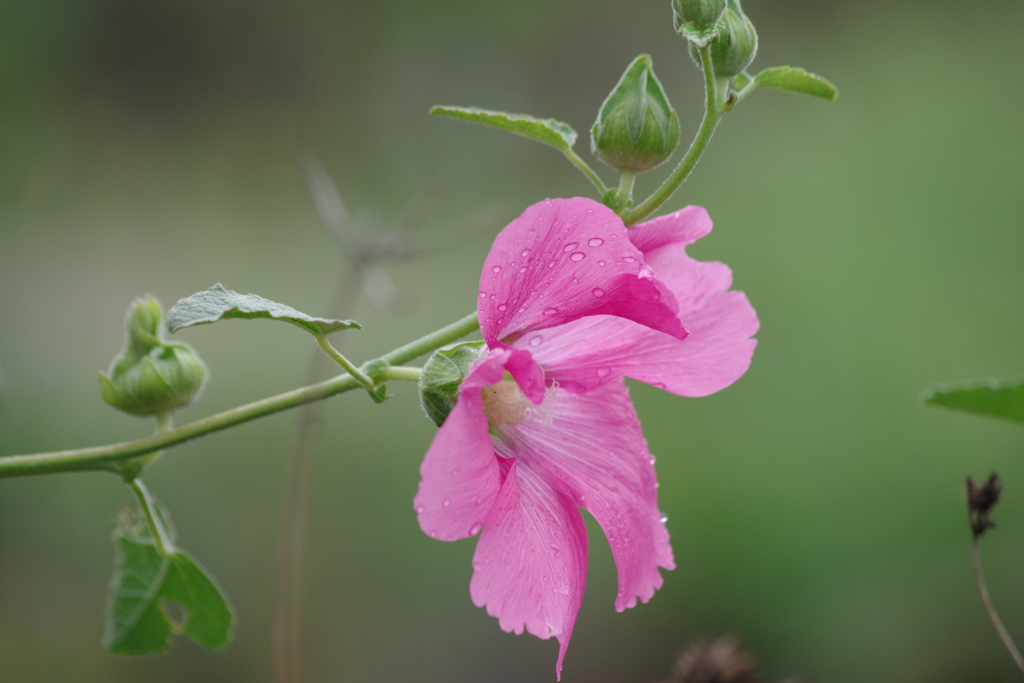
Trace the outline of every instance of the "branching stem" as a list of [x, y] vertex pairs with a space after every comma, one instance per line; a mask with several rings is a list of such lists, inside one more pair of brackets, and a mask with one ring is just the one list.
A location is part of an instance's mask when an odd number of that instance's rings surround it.
[[719, 95], [719, 85], [716, 81], [713, 68], [710, 45], [699, 49], [705, 80], [706, 99], [705, 104], [705, 113], [700, 127], [689, 149], [672, 173], [653, 194], [636, 207], [621, 214], [626, 226], [631, 226], [650, 216], [667, 201], [687, 178], [694, 168], [705, 150], [724, 112]]
[[[242, 406], [142, 439], [105, 446], [27, 455], [17, 455], [0, 458], [0, 478], [93, 469], [106, 464], [125, 460], [180, 444], [202, 436], [311, 402], [321, 400], [360, 387], [360, 383], [351, 375], [347, 373], [328, 380]], [[367, 366], [385, 364], [389, 366], [380, 371], [381, 381], [411, 381], [418, 376], [418, 368], [393, 367], [418, 358], [479, 329], [478, 315], [474, 313], [443, 328], [398, 348], [362, 366], [364, 373]]]

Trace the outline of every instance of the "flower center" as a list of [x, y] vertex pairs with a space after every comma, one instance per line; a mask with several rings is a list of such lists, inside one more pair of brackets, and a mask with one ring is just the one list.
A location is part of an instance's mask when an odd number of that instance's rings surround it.
[[498, 428], [510, 425], [517, 425], [532, 419], [535, 407], [525, 395], [514, 380], [505, 379], [495, 384], [483, 388], [481, 392], [484, 411], [488, 419], [488, 423], [491, 428]]

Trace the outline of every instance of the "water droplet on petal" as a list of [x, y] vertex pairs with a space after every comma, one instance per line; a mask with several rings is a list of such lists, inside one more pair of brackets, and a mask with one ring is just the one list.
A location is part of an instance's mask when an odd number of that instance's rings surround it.
[[522, 257], [528, 257], [531, 251], [531, 250], [527, 248], [522, 251], [521, 254]]
[[556, 308], [547, 308], [542, 312], [546, 315], [554, 315], [558, 312]]
[[604, 242], [604, 240], [600, 238], [591, 238], [588, 242], [588, 246], [595, 248], [601, 246]]
[[553, 268], [557, 263], [557, 261], [556, 260], [552, 260], [548, 265], [548, 268]]
[[574, 262], [579, 262], [585, 258], [585, 254], [582, 252], [575, 252], [570, 256], [570, 260]]
[[425, 506], [421, 505], [420, 505], [416, 507], [416, 511], [418, 514], [422, 514], [425, 510]]
[[578, 244], [578, 243], [574, 242], [573, 242], [566, 244], [564, 248], [563, 247], [563, 252], [566, 253], [570, 252], [577, 248]]
[[496, 265], [492, 267], [492, 272], [496, 274], [499, 273], [502, 269], [500, 265]]
[[449, 499], [445, 499], [442, 504], [445, 508], [446, 507], [450, 506], [450, 501]]
[[651, 464], [654, 464], [656, 461], [656, 456], [652, 454], [649, 454], [648, 457]]
[[540, 345], [543, 341], [543, 337], [539, 335], [532, 337], [529, 341], [529, 345], [532, 347], [536, 347]]
[[596, 370], [597, 377], [607, 377], [611, 372], [610, 368], [606, 367], [601, 367]]
[[507, 304], [504, 304], [499, 305], [498, 308], [499, 311], [503, 312], [507, 310]]
[[655, 387], [656, 388], [664, 390], [667, 388], [665, 384], [658, 382], [660, 383], [655, 383], [651, 385]]
[[606, 262], [602, 260], [600, 260], [599, 262], [598, 260], [598, 265], [601, 266], [607, 265], [606, 264]]
[[623, 261], [627, 263], [634, 263], [636, 260], [636, 258], [632, 256], [623, 256]]
[[592, 290], [592, 294], [596, 297], [602, 297], [605, 293], [604, 289], [599, 288], [595, 288]]
[[481, 298], [485, 298], [487, 297], [487, 293], [484, 291], [480, 291], [479, 293], [479, 297]]
[[527, 267], [525, 266], [521, 268], [520, 268], [518, 272], [521, 274], [525, 273], [527, 271]]
[[660, 520], [663, 524], [667, 522], [669, 518], [668, 518], [667, 514], [661, 513]]
[[476, 523], [472, 525], [469, 531], [469, 536], [474, 536], [481, 531], [483, 525], [480, 523]]

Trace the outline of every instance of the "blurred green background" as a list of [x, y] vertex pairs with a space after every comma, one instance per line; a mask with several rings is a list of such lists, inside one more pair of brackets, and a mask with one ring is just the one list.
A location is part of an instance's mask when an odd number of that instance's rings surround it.
[[[973, 584], [962, 490], [964, 476], [1000, 472], [1008, 486], [997, 529], [983, 544], [991, 590], [1013, 635], [1024, 640], [1024, 428], [921, 406], [920, 393], [933, 382], [1024, 373], [1024, 99], [1019, 88], [1024, 7], [1020, 2], [748, 0], [745, 7], [762, 37], [756, 68], [792, 63], [826, 75], [841, 88], [835, 105], [770, 90], [756, 93], [726, 118], [694, 176], [666, 208], [704, 204], [716, 222], [715, 232], [692, 249], [697, 258], [728, 262], [763, 321], [752, 369], [735, 386], [707, 399], [683, 399], [639, 385], [632, 389], [658, 469], [678, 566], [651, 603], [616, 614], [614, 572], [605, 538], [592, 532], [588, 590], [566, 661], [563, 681], [652, 682], [666, 678], [676, 652], [694, 637], [741, 633], [773, 680], [799, 672], [829, 683], [1004, 680], [1015, 674], [985, 618]], [[132, 298], [149, 291], [167, 304], [218, 282], [320, 314], [345, 266], [341, 252], [320, 223], [299, 169], [308, 154], [323, 161], [353, 211], [411, 229], [428, 251], [387, 268], [400, 293], [392, 308], [375, 308], [362, 296], [351, 313], [365, 328], [336, 336], [355, 360], [368, 358], [469, 312], [491, 235], [529, 204], [549, 196], [592, 195], [590, 184], [553, 150], [496, 131], [426, 116], [432, 104], [472, 105], [564, 119], [581, 132], [581, 154], [598, 107], [634, 55], [649, 52], [690, 140], [701, 115], [701, 81], [671, 23], [670, 1], [526, 0], [515, 4], [450, 1], [42, 1], [0, 4], [0, 360], [7, 386], [0, 412], [0, 455], [97, 445], [147, 435], [153, 425], [112, 411], [99, 398], [97, 376], [121, 347], [123, 314]], [[217, 655], [181, 641], [169, 655], [133, 660], [100, 649], [113, 517], [132, 498], [116, 477], [101, 473], [0, 480], [0, 679], [7, 681], [270, 681], [269, 639], [277, 536], [286, 462], [298, 416], [286, 413], [176, 448], [145, 476], [173, 513], [181, 541], [225, 586], [240, 614], [235, 642]], [[507, 634], [467, 596], [474, 541], [442, 544], [420, 533], [411, 507], [420, 460], [433, 432], [407, 384], [383, 407], [353, 393], [329, 401], [312, 496], [305, 653], [308, 681], [552, 681], [556, 643]], [[187, 421], [302, 384], [314, 345], [290, 326], [238, 321], [179, 333], [211, 366], [212, 380], [201, 401], [178, 416]]]

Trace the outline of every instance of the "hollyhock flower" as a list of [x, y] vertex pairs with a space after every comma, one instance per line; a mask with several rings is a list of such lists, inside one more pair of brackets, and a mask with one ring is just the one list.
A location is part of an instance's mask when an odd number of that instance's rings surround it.
[[697, 262], [686, 255], [684, 247], [710, 232], [711, 222], [703, 208], [689, 207], [627, 230], [616, 213], [591, 199], [552, 199], [530, 207], [497, 236], [481, 275], [478, 309], [487, 354], [471, 366], [453, 408], [435, 436], [421, 466], [421, 482], [414, 503], [421, 528], [434, 539], [455, 540], [479, 534], [470, 589], [473, 601], [498, 619], [503, 630], [559, 639], [558, 676], [582, 598], [587, 567], [587, 537], [579, 507], [590, 511], [607, 536], [618, 572], [617, 611], [648, 601], [663, 582], [658, 568], [675, 568], [668, 535], [658, 506], [654, 466], [623, 379], [628, 376], [684, 396], [702, 396], [726, 387], [747, 370], [759, 321], [743, 293], [729, 291], [732, 275], [724, 264]]

